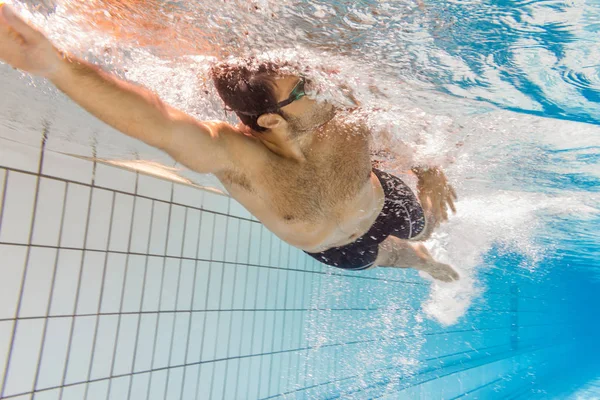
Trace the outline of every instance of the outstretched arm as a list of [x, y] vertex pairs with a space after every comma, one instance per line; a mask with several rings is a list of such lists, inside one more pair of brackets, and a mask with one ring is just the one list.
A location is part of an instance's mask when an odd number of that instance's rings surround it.
[[92, 114], [121, 132], [167, 152], [179, 162], [199, 172], [217, 172], [231, 167], [231, 158], [227, 149], [228, 145], [239, 137], [228, 124], [221, 122], [205, 122], [199, 121], [165, 104], [151, 91], [121, 80], [82, 60], [67, 55], [57, 50], [43, 34], [26, 23], [8, 5], [0, 5], [0, 60], [9, 63], [14, 67], [39, 76], [47, 78], [72, 99]]

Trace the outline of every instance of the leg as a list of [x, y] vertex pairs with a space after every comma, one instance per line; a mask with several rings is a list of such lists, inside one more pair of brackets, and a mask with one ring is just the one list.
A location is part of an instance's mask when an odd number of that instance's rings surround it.
[[386, 267], [407, 268], [412, 268], [426, 272], [436, 279], [446, 282], [451, 282], [459, 279], [458, 273], [449, 265], [437, 262], [433, 259], [425, 247], [422, 243], [416, 243], [390, 236], [386, 240], [379, 245], [379, 250], [377, 258], [374, 265]]

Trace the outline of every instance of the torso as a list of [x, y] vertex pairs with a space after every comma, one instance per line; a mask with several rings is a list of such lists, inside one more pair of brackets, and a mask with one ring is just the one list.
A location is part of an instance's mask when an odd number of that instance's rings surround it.
[[369, 149], [369, 133], [363, 128], [345, 125], [335, 118], [318, 132], [313, 134], [308, 149], [305, 153], [306, 161], [300, 162], [279, 156], [267, 150], [271, 154], [258, 164], [249, 160], [248, 165], [239, 170], [222, 173], [217, 175], [232, 196], [242, 204], [270, 230], [283, 240], [296, 247], [311, 252], [319, 252], [335, 246], [341, 246], [352, 242], [367, 232], [381, 211], [384, 200], [383, 190], [378, 180], [372, 172]]

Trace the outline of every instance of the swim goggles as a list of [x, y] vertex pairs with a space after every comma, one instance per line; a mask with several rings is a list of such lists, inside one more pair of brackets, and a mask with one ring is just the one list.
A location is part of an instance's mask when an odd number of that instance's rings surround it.
[[[268, 109], [260, 113], [262, 114], [277, 111], [282, 108], [300, 99], [306, 95], [305, 87], [306, 83], [306, 79], [303, 77], [301, 77], [290, 93], [289, 97], [285, 100], [278, 102], [275, 108]], [[252, 116], [259, 115], [258, 113], [254, 112], [238, 111], [226, 106], [225, 109], [227, 111], [231, 111], [236, 112], [240, 114]]]

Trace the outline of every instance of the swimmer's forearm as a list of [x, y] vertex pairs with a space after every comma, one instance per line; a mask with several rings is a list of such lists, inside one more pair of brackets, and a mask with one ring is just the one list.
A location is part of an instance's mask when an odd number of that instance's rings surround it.
[[104, 122], [118, 130], [132, 137], [139, 139], [152, 146], [163, 149], [167, 147], [171, 139], [171, 126], [177, 117], [186, 118], [182, 113], [166, 105], [151, 91], [124, 81], [104, 71], [98, 67], [72, 56], [63, 56], [61, 62], [49, 77], [56, 87], [89, 112]]

